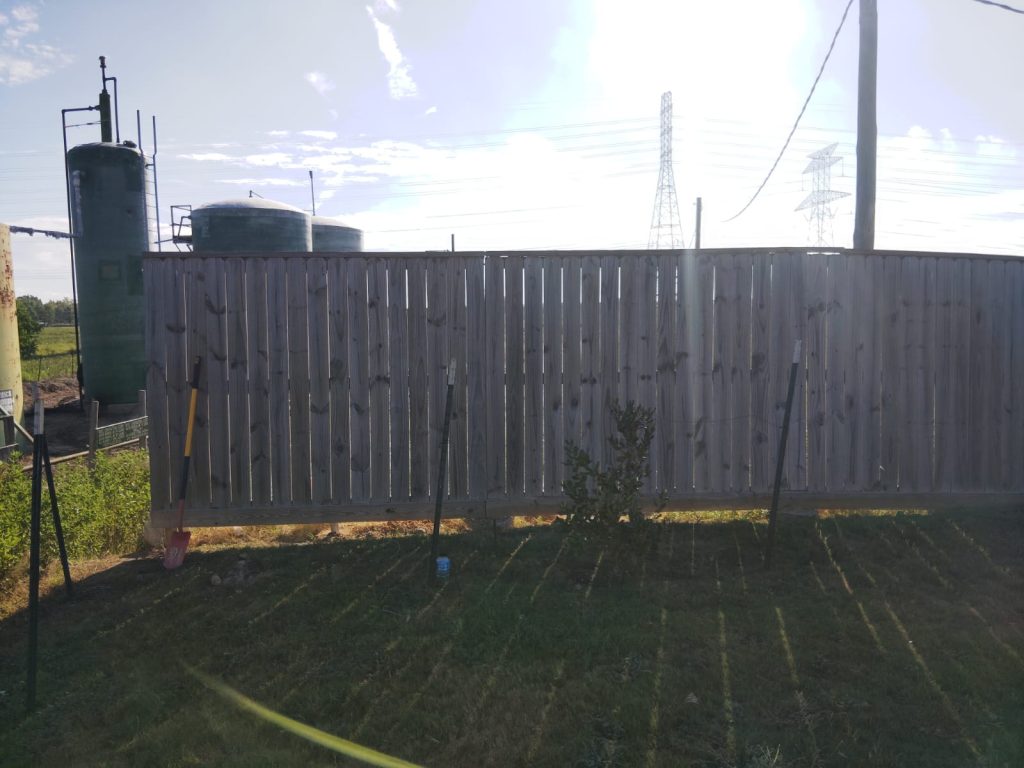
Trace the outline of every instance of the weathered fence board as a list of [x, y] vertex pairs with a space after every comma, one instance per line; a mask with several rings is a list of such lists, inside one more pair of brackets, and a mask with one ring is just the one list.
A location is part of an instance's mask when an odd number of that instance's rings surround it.
[[771, 487], [794, 342], [804, 342], [782, 480], [792, 501], [858, 506], [895, 500], [939, 506], [951, 499], [1019, 501], [1024, 489], [1024, 269], [1020, 261], [964, 255], [801, 251], [780, 250], [422, 255], [329, 254], [149, 255], [145, 272], [148, 404], [154, 520], [169, 524], [184, 438], [191, 360], [203, 359], [189, 501], [193, 521], [216, 524], [285, 520], [401, 519], [426, 515], [433, 498], [449, 368], [456, 376], [446, 490], [453, 513], [471, 515], [557, 509], [565, 476], [564, 442], [571, 439], [604, 465], [611, 458], [612, 402], [632, 400], [655, 411], [655, 435], [645, 493], [664, 493], [679, 507], [762, 504]]

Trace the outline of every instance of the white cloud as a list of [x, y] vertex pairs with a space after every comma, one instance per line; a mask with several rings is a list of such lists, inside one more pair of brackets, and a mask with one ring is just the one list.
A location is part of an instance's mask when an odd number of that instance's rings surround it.
[[318, 139], [333, 140], [337, 138], [337, 133], [333, 131], [319, 130], [305, 130], [300, 132], [302, 136], [305, 136]]
[[291, 162], [292, 155], [288, 154], [277, 152], [274, 153], [256, 154], [249, 155], [244, 158], [244, 162], [249, 165], [256, 166], [282, 166], [287, 163]]
[[272, 130], [267, 132], [268, 135], [272, 137], [284, 137], [288, 136], [290, 132], [287, 130]]
[[429, 115], [436, 114], [438, 110], [436, 106], [432, 106], [425, 110], [424, 115]]
[[236, 158], [222, 153], [212, 152], [205, 152], [203, 153], [178, 154], [177, 158], [182, 159], [204, 162], [217, 162], [230, 161]]
[[378, 46], [381, 52], [389, 66], [388, 79], [389, 91], [392, 98], [398, 100], [415, 96], [418, 92], [417, 86], [410, 73], [411, 68], [398, 46], [395, 36], [391, 27], [380, 20], [371, 6], [365, 7], [377, 33]]
[[226, 179], [215, 179], [216, 183], [235, 185], [283, 187], [302, 187], [306, 186], [307, 182], [303, 180], [275, 177], [270, 177], [266, 178], [248, 178]]
[[317, 71], [312, 71], [305, 74], [304, 78], [321, 96], [325, 96], [329, 92], [335, 89], [335, 85], [328, 77], [325, 73]]
[[9, 17], [0, 13], [0, 26], [3, 30], [0, 40], [0, 84], [11, 85], [20, 85], [39, 79], [64, 66], [71, 61], [71, 57], [56, 47], [47, 44], [30, 42], [26, 40], [39, 32], [38, 14], [35, 8], [22, 4], [11, 9]]

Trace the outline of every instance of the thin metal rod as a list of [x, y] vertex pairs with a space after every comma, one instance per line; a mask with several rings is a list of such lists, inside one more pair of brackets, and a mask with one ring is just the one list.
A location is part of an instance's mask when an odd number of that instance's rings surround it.
[[41, 449], [48, 490], [56, 540], [58, 545], [59, 555], [63, 573], [67, 597], [71, 598], [73, 594], [73, 586], [58, 505], [52, 468], [45, 434], [41, 436], [42, 445]]
[[455, 379], [455, 361], [452, 359], [448, 371], [448, 380], [444, 421], [440, 451], [440, 457], [438, 477], [435, 496], [435, 510], [433, 527], [429, 576], [432, 584], [435, 580], [437, 559], [439, 554], [439, 545], [440, 527], [442, 516], [442, 508], [447, 476], [447, 458]]
[[309, 172], [310, 187], [312, 207], [312, 215], [316, 216], [315, 194], [314, 187], [313, 171], [309, 169], [308, 174]]
[[31, 491], [30, 533], [29, 624], [29, 635], [26, 708], [30, 711], [34, 709], [36, 702], [36, 697], [39, 601], [40, 563], [41, 494], [42, 482], [42, 432], [40, 412], [44, 408], [36, 386], [34, 402], [35, 418]]
[[157, 153], [158, 149], [157, 140], [156, 116], [152, 115], [152, 135], [153, 143], [152, 164], [154, 187], [154, 196], [156, 216], [156, 229], [157, 227], [156, 240], [157, 248], [158, 252], [162, 252], [162, 245], [163, 241], [161, 237], [159, 196], [159, 192], [157, 170]]
[[144, 154], [142, 141], [141, 120], [141, 112], [137, 108], [136, 112], [137, 132], [137, 146], [144, 159]]
[[802, 342], [798, 339], [795, 344], [793, 361], [790, 372], [784, 416], [777, 458], [775, 475], [764, 559], [764, 567], [767, 571], [771, 565], [777, 521], [777, 513], [786, 447], [788, 436], [790, 420], [800, 359]]
[[877, 0], [860, 0], [860, 20], [856, 157], [857, 161], [854, 234], [853, 247], [860, 250], [870, 250], [874, 249], [875, 233], [876, 179], [877, 153], [877, 119], [876, 115], [877, 87], [877, 58], [878, 18]]
[[700, 251], [701, 248], [701, 235], [702, 213], [702, 197], [696, 197], [696, 212], [695, 235], [695, 248]]

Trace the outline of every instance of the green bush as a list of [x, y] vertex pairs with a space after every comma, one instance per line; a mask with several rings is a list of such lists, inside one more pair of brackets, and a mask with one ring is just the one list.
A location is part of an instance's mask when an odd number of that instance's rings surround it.
[[42, 325], [28, 303], [23, 302], [21, 298], [35, 298], [33, 297], [18, 297], [16, 308], [16, 312], [19, 337], [20, 355], [24, 357], [35, 355], [37, 348]]
[[[148, 454], [143, 451], [124, 451], [116, 454], [99, 454], [92, 469], [83, 459], [54, 466], [54, 481], [69, 558], [78, 558], [129, 553], [143, 545], [142, 532], [150, 508]], [[6, 577], [19, 562], [27, 557], [29, 540], [30, 496], [30, 476], [21, 471], [18, 460], [0, 463], [0, 578]], [[42, 514], [42, 558], [45, 563], [58, 555], [44, 481], [44, 508]]]
[[624, 514], [632, 525], [637, 525], [644, 521], [641, 492], [644, 481], [650, 472], [649, 453], [654, 434], [653, 409], [638, 405], [631, 401], [622, 408], [616, 400], [611, 408], [617, 432], [609, 439], [615, 455], [612, 464], [604, 470], [583, 450], [570, 441], [566, 443], [567, 476], [562, 489], [570, 500], [561, 506], [569, 524], [611, 529]]

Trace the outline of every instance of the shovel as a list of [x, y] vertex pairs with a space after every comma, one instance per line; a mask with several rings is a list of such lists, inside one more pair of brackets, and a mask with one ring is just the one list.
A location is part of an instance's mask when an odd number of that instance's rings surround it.
[[183, 531], [183, 520], [188, 480], [192, 441], [197, 403], [199, 379], [201, 368], [201, 358], [196, 357], [194, 364], [192, 378], [190, 384], [191, 391], [182, 469], [178, 503], [178, 523], [177, 530], [173, 531], [165, 548], [164, 567], [169, 570], [176, 569], [182, 565], [190, 538], [190, 531]]

